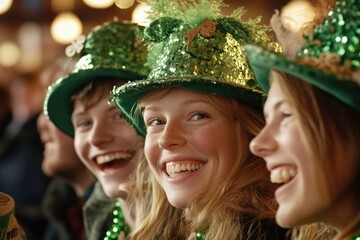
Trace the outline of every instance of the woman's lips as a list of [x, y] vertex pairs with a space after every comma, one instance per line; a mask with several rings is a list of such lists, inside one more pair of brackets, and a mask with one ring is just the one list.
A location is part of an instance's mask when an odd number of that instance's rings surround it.
[[188, 162], [184, 161], [182, 162], [170, 162], [166, 163], [166, 170], [167, 174], [171, 177], [176, 177], [183, 173], [191, 171], [196, 171], [200, 169], [203, 165], [203, 163], [201, 162]]

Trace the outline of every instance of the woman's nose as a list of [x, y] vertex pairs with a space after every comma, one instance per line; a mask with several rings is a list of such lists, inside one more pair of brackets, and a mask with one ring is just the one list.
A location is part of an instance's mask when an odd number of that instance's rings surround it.
[[274, 134], [270, 131], [269, 126], [265, 126], [260, 132], [250, 143], [250, 151], [255, 155], [260, 157], [264, 157], [270, 154], [276, 149], [276, 141], [274, 138]]
[[165, 126], [158, 139], [158, 144], [160, 149], [165, 150], [169, 150], [182, 146], [186, 143], [186, 130], [185, 128], [180, 125], [182, 124], [170, 122], [168, 121], [165, 125]]

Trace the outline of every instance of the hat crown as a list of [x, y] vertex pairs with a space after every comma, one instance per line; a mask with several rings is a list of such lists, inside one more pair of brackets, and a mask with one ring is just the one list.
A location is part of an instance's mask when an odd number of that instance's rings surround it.
[[161, 53], [155, 57], [157, 61], [151, 66], [152, 70], [146, 80], [153, 81], [187, 78], [200, 78], [204, 81], [218, 82], [230, 85], [236, 87], [245, 88], [252, 91], [263, 92], [254, 80], [254, 75], [243, 52], [242, 48], [245, 44], [250, 43], [258, 44], [271, 51], [280, 51], [280, 47], [275, 43], [270, 41], [266, 34], [267, 28], [258, 26], [253, 23], [246, 23], [230, 17], [221, 17], [213, 19], [204, 19], [195, 27], [191, 27], [191, 24], [182, 20], [168, 17], [163, 17], [154, 21], [145, 30], [145, 39], [160, 45]]
[[327, 17], [322, 24], [315, 28], [312, 34], [305, 38], [305, 43], [301, 50], [297, 54], [297, 61], [306, 65], [309, 65], [340, 77], [352, 78], [352, 72], [358, 70], [360, 67], [360, 0], [340, 0], [335, 3], [333, 10], [329, 12]]
[[260, 17], [246, 22], [239, 19], [246, 11], [241, 7], [227, 17], [221, 15], [221, 7], [225, 4], [220, 0], [197, 0], [193, 1], [181, 0], [174, 1], [164, 0], [147, 0], [150, 5], [149, 17], [152, 21], [144, 32], [144, 40], [149, 43], [148, 60], [147, 64], [151, 69], [147, 79], [126, 84], [113, 89], [110, 98], [122, 111], [131, 124], [133, 124], [140, 135], [146, 136], [146, 128], [141, 115], [136, 110], [137, 104], [144, 95], [155, 89], [170, 87], [179, 87], [210, 94], [235, 98], [244, 103], [257, 108], [261, 108], [264, 93], [254, 79], [253, 72], [243, 51], [243, 46], [247, 43], [257, 44], [273, 52], [280, 52], [280, 46], [270, 40], [266, 33], [271, 27], [259, 25]]
[[81, 36], [66, 48], [66, 54], [71, 57], [78, 53], [80, 58], [74, 68], [74, 72], [81, 70], [106, 68], [107, 69], [117, 69], [136, 73], [145, 76], [148, 74], [149, 70], [145, 65], [147, 54], [147, 48], [141, 40], [140, 34], [144, 28], [136, 24], [113, 21], [96, 27], [89, 33], [85, 36]]

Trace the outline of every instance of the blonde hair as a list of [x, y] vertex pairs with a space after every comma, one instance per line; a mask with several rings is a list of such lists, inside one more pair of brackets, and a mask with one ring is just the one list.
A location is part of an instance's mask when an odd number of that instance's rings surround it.
[[[266, 168], [263, 160], [251, 154], [249, 150], [249, 144], [252, 138], [260, 131], [264, 124], [261, 111], [244, 104], [233, 98], [208, 94], [204, 94], [215, 107], [234, 120], [234, 131], [236, 131], [237, 159], [233, 160], [233, 165], [226, 180], [220, 185], [203, 192], [192, 201], [187, 209], [177, 209], [170, 205], [164, 191], [150, 172], [144, 173], [143, 168], [148, 168], [145, 157], [139, 167], [140, 176], [137, 176], [138, 185], [136, 189], [143, 192], [133, 193], [133, 198], [136, 199], [141, 210], [137, 216], [138, 221], [137, 228], [133, 230], [132, 235], [133, 239], [195, 239], [195, 233], [200, 232], [205, 233], [205, 239], [266, 239], [266, 232], [273, 231], [277, 228], [274, 219], [275, 210], [277, 206], [273, 197], [274, 187], [269, 180], [269, 173]], [[141, 108], [148, 101], [157, 99], [177, 89], [175, 88], [168, 88], [153, 91], [142, 98], [138, 105], [137, 114], [141, 114]]]
[[[356, 163], [357, 172], [360, 173], [360, 150], [358, 143], [360, 136], [360, 112], [341, 102], [331, 95], [324, 92], [312, 85], [291, 75], [277, 72], [273, 72], [272, 80], [278, 82], [286, 97], [290, 104], [294, 107], [296, 116], [299, 120], [301, 132], [305, 146], [310, 153], [315, 167], [316, 175], [324, 179], [327, 183], [327, 189], [322, 189], [324, 197], [330, 197], [340, 183], [333, 176], [333, 170], [338, 168], [338, 164], [345, 164], [345, 162], [336, 161], [336, 151], [340, 148], [348, 154], [346, 158], [348, 161], [352, 161]], [[360, 213], [356, 218], [351, 221], [346, 229], [337, 235], [336, 239], [343, 239], [359, 232], [360, 226]], [[360, 192], [357, 191], [360, 180], [360, 174], [357, 175], [352, 187], [356, 196], [355, 202], [360, 202]]]

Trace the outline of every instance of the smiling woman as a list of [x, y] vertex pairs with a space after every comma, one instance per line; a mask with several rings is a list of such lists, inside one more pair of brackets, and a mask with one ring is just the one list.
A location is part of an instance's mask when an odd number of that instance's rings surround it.
[[[227, 108], [219, 108], [221, 101], [212, 98], [203, 93], [181, 88], [172, 88], [164, 90], [159, 90], [158, 94], [152, 92], [148, 98], [144, 97], [139, 104], [139, 108], [144, 106], [143, 114], [147, 132], [145, 147], [145, 155], [155, 176], [167, 195], [169, 202], [177, 208], [187, 208], [189, 203], [199, 195], [208, 186], [219, 186], [231, 173], [231, 167], [237, 165], [233, 162], [236, 158], [236, 150], [240, 143], [236, 140], [235, 129], [235, 122], [236, 116], [231, 115], [234, 110], [223, 104]], [[161, 98], [155, 96], [162, 94]]]
[[253, 22], [243, 22], [240, 18], [245, 10], [238, 9], [229, 17], [222, 16], [220, 12], [223, 2], [217, 0], [183, 1], [170, 1], [161, 0], [150, 2], [152, 22], [145, 30], [145, 39], [150, 42], [149, 63], [152, 69], [147, 79], [117, 87], [112, 92], [112, 98], [140, 134], [145, 136], [145, 155], [146, 159], [142, 159], [139, 169], [150, 168], [150, 176], [137, 175], [138, 181], [136, 197], [140, 211], [137, 217], [139, 228], [132, 232], [132, 239], [285, 239], [285, 230], [275, 225], [274, 218], [276, 206], [272, 193], [275, 186], [270, 182], [264, 162], [250, 153], [248, 146], [251, 140], [259, 131], [264, 123], [261, 113], [261, 104], [263, 93], [254, 81], [253, 74], [242, 51], [242, 44], [255, 42], [272, 51], [279, 51], [278, 45], [270, 41], [266, 34], [266, 28]]
[[[336, 233], [334, 239], [360, 239], [360, 194], [358, 185], [360, 176], [359, 148], [358, 144], [360, 137], [360, 70], [359, 40], [360, 36], [359, 5], [357, 0], [339, 0], [329, 8], [325, 8], [326, 16], [314, 29], [312, 33], [304, 38], [295, 56], [277, 55], [255, 46], [246, 46], [245, 50], [259, 83], [269, 93], [264, 109], [267, 124], [251, 143], [251, 151], [258, 156], [263, 157], [272, 176], [281, 171], [280, 185], [274, 193], [279, 205], [276, 215], [277, 223], [284, 227], [296, 227], [314, 223], [326, 223], [331, 225]], [[282, 42], [290, 46], [294, 42], [284, 38]]]

